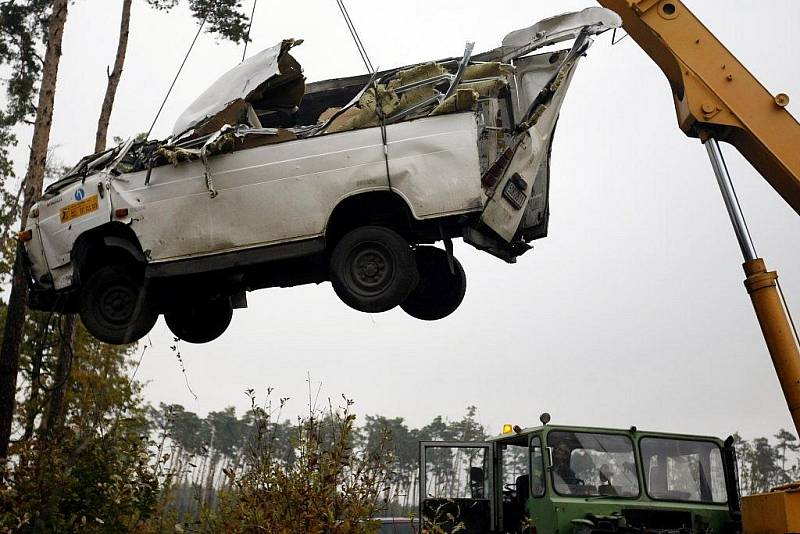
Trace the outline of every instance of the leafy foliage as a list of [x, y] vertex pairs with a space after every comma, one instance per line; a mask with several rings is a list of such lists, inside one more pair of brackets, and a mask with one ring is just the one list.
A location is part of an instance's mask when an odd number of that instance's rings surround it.
[[13, 482], [0, 491], [0, 532], [59, 532], [79, 530], [83, 532], [122, 532], [131, 530], [137, 523], [149, 519], [155, 509], [159, 487], [148, 453], [148, 444], [141, 434], [142, 427], [131, 421], [121, 421], [105, 432], [84, 434], [72, 427], [57, 441], [26, 441], [14, 446], [11, 451], [17, 458], [15, 466], [4, 473], [4, 478]]
[[8, 111], [0, 117], [0, 126], [7, 126], [29, 118], [36, 112], [33, 98], [37, 91], [36, 85], [41, 74], [42, 60], [37, 49], [38, 45], [46, 41], [48, 23], [53, 1], [43, 0], [21, 0], [0, 4], [0, 63], [10, 67], [10, 76], [6, 81], [6, 92], [8, 100]]
[[[216, 34], [225, 39], [238, 43], [247, 40], [247, 33], [249, 22], [247, 18], [241, 11], [242, 5], [240, 0], [188, 0], [187, 4], [194, 18], [200, 21], [205, 21], [209, 33]], [[180, 4], [182, 0], [146, 0], [151, 7], [161, 10], [170, 10]]]

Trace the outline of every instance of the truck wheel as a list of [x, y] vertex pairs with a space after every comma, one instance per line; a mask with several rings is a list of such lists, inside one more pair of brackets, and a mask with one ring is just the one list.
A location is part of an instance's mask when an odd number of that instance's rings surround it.
[[155, 324], [158, 315], [148, 304], [142, 284], [123, 266], [105, 266], [91, 275], [84, 286], [79, 299], [79, 312], [86, 329], [95, 337], [101, 341], [117, 345], [135, 342], [147, 334]]
[[335, 292], [344, 303], [357, 310], [370, 313], [378, 313], [392, 309], [405, 300], [417, 284], [419, 278], [413, 253], [406, 240], [391, 229], [378, 226], [364, 226], [348, 232], [338, 243], [333, 250], [330, 265], [330, 277]]
[[195, 303], [164, 314], [165, 322], [174, 335], [180, 339], [189, 343], [200, 344], [210, 342], [223, 334], [232, 321], [233, 309], [229, 298], [218, 298]]
[[401, 306], [403, 310], [411, 316], [418, 319], [431, 321], [441, 319], [453, 313], [459, 306], [463, 300], [466, 290], [466, 276], [463, 268], [457, 259], [453, 257], [453, 265], [455, 273], [451, 272], [446, 252], [435, 247], [418, 247], [415, 252], [416, 260], [420, 275], [420, 280], [417, 286]]

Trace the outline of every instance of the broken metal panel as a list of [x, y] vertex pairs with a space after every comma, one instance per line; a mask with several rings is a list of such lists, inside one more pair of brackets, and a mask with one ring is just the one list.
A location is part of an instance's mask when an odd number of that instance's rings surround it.
[[[581, 54], [567, 55], [562, 63], [553, 65], [550, 74], [549, 83], [545, 84], [547, 90], [553, 92], [545, 101], [537, 102], [542, 90], [535, 95], [529, 92], [540, 83], [546, 73], [539, 58], [532, 59], [528, 65], [531, 69], [531, 76], [526, 79], [526, 70], [521, 67], [517, 74], [518, 94], [522, 93], [527, 100], [519, 99], [520, 108], [524, 109], [526, 104], [531, 105], [538, 104], [535, 110], [529, 108], [528, 116], [524, 116], [522, 126], [525, 130], [517, 144], [512, 158], [502, 177], [494, 186], [480, 220], [505, 241], [510, 242], [518, 237], [521, 225], [534, 191], [534, 184], [537, 178], [541, 179], [540, 168], [548, 168], [546, 163], [552, 138], [560, 109]], [[531, 103], [526, 102], [531, 95], [535, 97]]]
[[511, 32], [504, 37], [501, 47], [497, 51], [504, 61], [517, 58], [549, 45], [576, 39], [582, 32], [591, 35], [596, 35], [622, 26], [622, 19], [611, 10], [599, 7], [591, 7], [578, 12], [564, 14], [548, 18], [538, 22], [532, 26]]
[[[270, 104], [282, 107], [298, 106], [303, 95], [304, 80], [300, 66], [288, 53], [289, 49], [303, 42], [290, 39], [264, 50], [242, 62], [222, 76], [195, 100], [179, 117], [173, 128], [173, 136], [177, 136], [192, 128], [202, 127], [210, 118], [213, 122], [205, 133], [217, 130], [225, 124], [237, 124], [242, 115], [247, 116], [247, 104], [252, 104], [256, 111]], [[274, 91], [279, 87], [281, 91]]]
[[568, 53], [567, 49], [553, 52], [529, 56], [514, 61], [517, 71], [513, 81], [513, 100], [515, 117], [522, 117], [539, 94], [546, 88], [560, 68]]
[[[145, 171], [125, 175], [126, 181], [112, 181], [116, 206], [131, 206], [131, 225], [151, 261], [158, 262], [309, 238], [323, 235], [328, 218], [339, 201], [350, 195], [388, 188], [380, 131], [375, 127], [221, 154], [207, 160], [218, 197], [211, 199], [206, 188], [203, 163], [196, 160], [153, 168], [149, 185], [144, 185]], [[463, 113], [421, 119], [387, 127], [392, 188], [407, 201], [415, 217], [422, 218], [478, 211], [482, 205], [477, 150], [477, 127], [474, 113]], [[176, 220], [179, 228], [162, 222]]]

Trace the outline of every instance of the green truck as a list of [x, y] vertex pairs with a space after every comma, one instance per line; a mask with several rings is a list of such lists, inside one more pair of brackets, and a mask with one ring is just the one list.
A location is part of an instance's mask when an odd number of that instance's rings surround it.
[[503, 434], [484, 442], [420, 442], [419, 510], [424, 532], [438, 533], [602, 534], [607, 533], [720, 534], [741, 532], [736, 458], [732, 439], [642, 431], [636, 428], [616, 429], [548, 425], [549, 417], [544, 413], [541, 426], [523, 429], [506, 425]]

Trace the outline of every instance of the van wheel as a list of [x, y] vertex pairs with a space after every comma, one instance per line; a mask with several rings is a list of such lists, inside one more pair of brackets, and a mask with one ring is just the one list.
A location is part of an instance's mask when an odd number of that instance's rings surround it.
[[330, 265], [330, 277], [335, 292], [344, 303], [357, 310], [370, 313], [378, 313], [392, 309], [405, 300], [417, 284], [419, 278], [413, 253], [407, 241], [393, 230], [378, 226], [364, 226], [348, 232], [338, 243], [333, 250]]
[[218, 298], [194, 303], [164, 314], [165, 322], [174, 335], [184, 341], [196, 344], [207, 343], [217, 338], [223, 334], [231, 323], [233, 313], [233, 309], [229, 298]]
[[124, 266], [107, 266], [98, 270], [89, 277], [80, 295], [79, 306], [80, 316], [88, 332], [101, 341], [117, 345], [135, 342], [145, 336], [152, 329], [159, 315], [152, 310], [146, 299], [145, 291], [140, 282]]
[[466, 278], [464, 270], [459, 261], [454, 256], [453, 261], [454, 273], [451, 272], [446, 251], [437, 248], [424, 246], [415, 250], [416, 260], [420, 275], [420, 280], [417, 286], [401, 306], [403, 310], [411, 316], [418, 319], [431, 321], [441, 319], [453, 313], [459, 306], [463, 300], [466, 290]]

